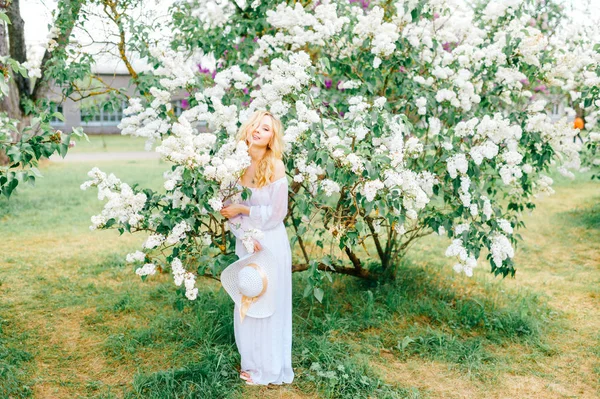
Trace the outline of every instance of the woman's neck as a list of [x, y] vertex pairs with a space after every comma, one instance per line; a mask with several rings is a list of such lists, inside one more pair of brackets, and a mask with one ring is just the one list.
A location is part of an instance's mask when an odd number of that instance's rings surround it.
[[266, 148], [264, 147], [255, 147], [253, 146], [247, 150], [252, 160], [252, 163], [258, 163], [263, 158], [266, 153]]

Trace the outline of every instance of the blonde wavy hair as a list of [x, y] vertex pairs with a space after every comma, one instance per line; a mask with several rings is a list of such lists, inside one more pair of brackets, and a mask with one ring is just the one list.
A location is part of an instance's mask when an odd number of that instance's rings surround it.
[[246, 138], [249, 131], [253, 132], [259, 125], [263, 117], [267, 115], [271, 117], [272, 122], [273, 132], [265, 154], [259, 162], [254, 179], [256, 183], [256, 187], [262, 187], [270, 183], [271, 178], [275, 175], [275, 160], [282, 159], [283, 155], [284, 142], [283, 137], [283, 127], [281, 121], [267, 110], [256, 110], [241, 126], [236, 136], [237, 141], [246, 141], [247, 145], [250, 144]]

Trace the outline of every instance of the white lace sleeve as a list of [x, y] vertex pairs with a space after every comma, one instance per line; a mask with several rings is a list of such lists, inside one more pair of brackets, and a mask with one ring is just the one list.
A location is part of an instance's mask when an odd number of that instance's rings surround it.
[[[234, 217], [228, 219], [227, 222], [230, 231], [239, 239], [243, 240], [245, 231], [251, 228], [249, 217], [247, 215], [239, 214]], [[227, 199], [223, 204], [224, 206], [229, 205], [232, 203], [230, 199]]]
[[277, 227], [284, 219], [288, 211], [288, 186], [287, 177], [283, 178], [280, 178], [269, 186], [271, 203], [267, 205], [258, 205], [250, 206], [249, 218], [255, 228], [262, 230], [268, 230]]

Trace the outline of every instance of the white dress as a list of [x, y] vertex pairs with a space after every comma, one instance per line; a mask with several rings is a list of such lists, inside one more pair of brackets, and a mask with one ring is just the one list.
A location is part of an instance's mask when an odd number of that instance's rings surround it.
[[275, 313], [267, 318], [254, 318], [247, 315], [241, 323], [238, 305], [234, 305], [234, 328], [236, 345], [241, 356], [241, 370], [249, 373], [254, 383], [265, 385], [270, 383], [274, 384], [291, 383], [294, 377], [291, 360], [292, 338], [292, 285], [291, 270], [292, 262], [291, 247], [283, 220], [288, 210], [288, 178], [284, 176], [260, 188], [250, 188], [252, 195], [241, 203], [250, 207], [250, 215], [240, 214], [228, 220], [229, 228], [236, 237], [236, 254], [241, 258], [249, 255], [242, 242], [244, 231], [253, 227], [263, 231], [264, 237], [258, 240], [263, 248], [268, 248], [277, 260], [278, 273], [275, 281], [269, 283], [278, 286]]

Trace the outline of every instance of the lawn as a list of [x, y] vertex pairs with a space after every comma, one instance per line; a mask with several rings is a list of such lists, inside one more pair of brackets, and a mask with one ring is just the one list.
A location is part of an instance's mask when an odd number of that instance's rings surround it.
[[[21, 186], [9, 201], [0, 199], [0, 397], [21, 398], [531, 398], [597, 398], [600, 394], [600, 186], [585, 174], [572, 182], [554, 173], [556, 195], [539, 199], [537, 209], [525, 218], [527, 229], [519, 231], [524, 238], [516, 252], [516, 279], [491, 276], [484, 253], [472, 279], [452, 272], [452, 262], [443, 256], [448, 240], [434, 235], [419, 242], [399, 265], [399, 279], [378, 284], [338, 275], [326, 290], [323, 304], [302, 297], [303, 273], [294, 274], [293, 363], [296, 376], [293, 384], [279, 387], [246, 386], [237, 374], [239, 360], [233, 336], [233, 303], [215, 280], [204, 280], [198, 300], [181, 311], [174, 310], [175, 287], [169, 275], [156, 275], [143, 282], [123, 260], [126, 254], [139, 248], [145, 237], [138, 235], [120, 235], [115, 231], [89, 231], [90, 216], [99, 213], [102, 206], [94, 190], [82, 191], [78, 188], [94, 164], [46, 164], [39, 169], [45, 175], [33, 187]], [[125, 181], [159, 189], [167, 164], [155, 160], [105, 163], [100, 167]]]

